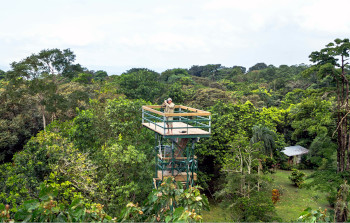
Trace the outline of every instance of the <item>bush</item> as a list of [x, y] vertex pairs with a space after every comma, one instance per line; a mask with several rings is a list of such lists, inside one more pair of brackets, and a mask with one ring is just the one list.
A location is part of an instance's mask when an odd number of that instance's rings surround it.
[[300, 215], [300, 216], [297, 221], [300, 222], [329, 222], [333, 221], [334, 217], [333, 218], [334, 213], [330, 212], [327, 212], [327, 209], [322, 210], [320, 207], [318, 210], [314, 210], [309, 207], [308, 206]]
[[292, 168], [292, 167], [289, 163], [285, 162], [282, 162], [280, 165], [280, 169], [285, 170], [291, 170]]
[[289, 178], [294, 184], [296, 186], [299, 188], [301, 188], [301, 185], [304, 183], [305, 177], [306, 174], [303, 172], [296, 169], [292, 169], [291, 177], [290, 175]]
[[268, 193], [262, 191], [251, 194], [249, 198], [247, 197], [240, 197], [236, 198], [232, 205], [227, 209], [227, 213], [229, 213], [233, 221], [240, 222], [259, 222], [282, 221], [278, 216], [277, 218], [275, 207], [271, 198]]
[[334, 208], [336, 203], [337, 197], [337, 193], [335, 192], [329, 192], [327, 196], [326, 197], [327, 200], [330, 206]]
[[261, 162], [263, 168], [263, 172], [265, 173], [269, 172], [270, 173], [274, 173], [275, 168], [279, 167], [278, 166], [278, 165], [275, 159], [268, 157], [267, 157], [262, 161], [264, 162]]
[[278, 190], [279, 189], [273, 189], [272, 192], [272, 200], [273, 204], [274, 204], [278, 203], [276, 202], [280, 200], [280, 194]]
[[11, 211], [9, 205], [0, 204], [0, 222], [112, 222], [110, 221], [119, 222], [160, 222], [202, 222], [201, 210], [209, 210], [209, 205], [208, 200], [205, 195], [201, 195], [198, 187], [190, 187], [184, 190], [180, 182], [174, 183], [174, 178], [165, 178], [159, 189], [154, 189], [149, 195], [142, 207], [131, 202], [127, 204], [119, 218], [114, 218], [105, 213], [103, 205], [94, 203], [84, 204], [83, 200], [79, 198], [74, 198], [70, 203], [62, 202], [57, 198], [59, 192], [56, 188], [42, 184], [40, 186], [39, 198], [35, 199], [27, 200], [15, 210]]
[[208, 200], [205, 195], [201, 195], [198, 187], [190, 187], [184, 190], [182, 184], [179, 182], [174, 183], [174, 177], [164, 178], [164, 180], [158, 189], [154, 189], [149, 195], [147, 200], [144, 203], [142, 208], [140, 206], [131, 202], [127, 204], [118, 221], [123, 222], [195, 222], [202, 222], [201, 210], [209, 210], [209, 205]]
[[301, 164], [298, 164], [297, 169], [302, 170], [310, 169], [311, 167], [308, 165], [303, 163], [299, 163]]
[[41, 184], [40, 187], [41, 188], [38, 199], [34, 199], [25, 201], [14, 213], [10, 213], [10, 209], [9, 205], [0, 204], [0, 213], [5, 213], [0, 215], [0, 221], [3, 222], [69, 222], [107, 222], [112, 220], [112, 217], [106, 214], [103, 210], [103, 205], [99, 204], [91, 204], [87, 205], [83, 204], [83, 200], [79, 198], [75, 198], [71, 203], [67, 205], [60, 202], [57, 198], [58, 192], [55, 188]]

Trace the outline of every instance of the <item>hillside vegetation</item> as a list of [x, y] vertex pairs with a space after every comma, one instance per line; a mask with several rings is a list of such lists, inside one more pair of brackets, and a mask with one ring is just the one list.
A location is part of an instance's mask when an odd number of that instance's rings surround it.
[[[144, 68], [133, 68], [120, 75], [107, 74], [104, 70], [92, 71], [75, 62], [75, 54], [69, 49], [47, 49], [31, 55], [18, 62], [13, 62], [9, 71], [0, 71], [0, 205], [0, 210], [8, 211], [9, 215], [0, 216], [0, 219], [20, 219], [21, 213], [33, 213], [29, 210], [39, 210], [40, 202], [49, 210], [42, 195], [48, 193], [52, 200], [46, 200], [63, 210], [70, 210], [78, 204], [88, 213], [97, 213], [90, 218], [75, 218], [81, 220], [98, 220], [133, 221], [202, 221], [201, 213], [207, 206], [206, 197], [214, 201], [226, 215], [227, 221], [276, 221], [297, 220], [298, 215], [282, 216], [282, 209], [293, 209], [284, 197], [302, 198], [297, 200], [300, 213], [310, 205], [314, 210], [318, 205], [333, 207], [338, 220], [347, 218], [347, 185], [344, 181], [349, 174], [350, 155], [347, 149], [349, 135], [348, 104], [347, 106], [349, 67], [347, 62], [350, 47], [348, 39], [336, 40], [320, 51], [310, 53], [311, 64], [273, 66], [260, 62], [248, 69], [237, 64], [227, 68], [219, 64], [195, 65], [189, 68], [173, 68], [160, 73]], [[163, 186], [172, 193], [153, 192], [154, 158], [154, 134], [141, 126], [141, 105], [161, 104], [168, 96], [176, 103], [212, 112], [212, 136], [196, 144], [200, 172], [198, 182], [201, 190], [185, 191], [170, 183]], [[288, 145], [300, 145], [310, 150], [297, 168], [312, 170], [303, 184], [303, 192], [293, 193], [299, 189], [284, 182], [277, 185], [281, 173], [288, 174], [279, 170], [292, 170], [281, 150]], [[282, 192], [280, 201], [274, 204], [270, 196], [274, 188]], [[172, 209], [174, 199], [181, 205], [176, 209]], [[307, 192], [307, 188], [323, 195], [316, 198], [316, 194]], [[29, 200], [33, 206], [27, 210]], [[312, 204], [306, 200], [318, 201]]]

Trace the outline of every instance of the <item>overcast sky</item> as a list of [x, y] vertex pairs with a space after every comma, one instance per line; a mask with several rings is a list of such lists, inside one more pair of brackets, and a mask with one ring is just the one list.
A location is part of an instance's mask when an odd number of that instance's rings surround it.
[[119, 74], [131, 68], [142, 67], [160, 72], [173, 68], [189, 68], [193, 65], [220, 64], [229, 67], [236, 65], [244, 66], [248, 68], [259, 62], [278, 66], [282, 64], [292, 65], [304, 63], [309, 64], [308, 56], [312, 51], [319, 50], [336, 38], [350, 38], [350, 0], [344, 0], [152, 0], [0, 0], [0, 69], [7, 71], [11, 62], [20, 60], [43, 49], [57, 48], [62, 49], [70, 48], [76, 55], [76, 62], [92, 70], [104, 70], [110, 74]]

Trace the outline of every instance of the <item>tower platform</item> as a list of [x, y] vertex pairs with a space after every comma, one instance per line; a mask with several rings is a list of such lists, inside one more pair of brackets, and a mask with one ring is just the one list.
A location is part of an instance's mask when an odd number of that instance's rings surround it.
[[211, 113], [209, 112], [181, 105], [175, 105], [175, 113], [165, 113], [161, 111], [162, 106], [158, 105], [142, 106], [142, 125], [157, 133], [161, 135], [165, 138], [187, 138], [210, 137], [211, 133]]
[[173, 131], [172, 133], [168, 133], [168, 128], [163, 126], [161, 126], [165, 124], [162, 122], [159, 122], [155, 123], [142, 123], [142, 125], [160, 134], [165, 138], [189, 138], [206, 137], [210, 137], [210, 132], [206, 131], [183, 122], [174, 122], [173, 125]]

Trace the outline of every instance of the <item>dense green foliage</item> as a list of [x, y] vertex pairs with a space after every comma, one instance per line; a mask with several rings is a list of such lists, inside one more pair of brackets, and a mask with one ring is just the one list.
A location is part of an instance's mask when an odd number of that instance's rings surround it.
[[158, 189], [154, 189], [148, 196], [141, 207], [131, 202], [126, 205], [119, 217], [113, 218], [104, 211], [104, 205], [94, 203], [90, 204], [85, 204], [80, 197], [75, 197], [71, 202], [67, 202], [59, 198], [59, 192], [57, 188], [53, 186], [45, 186], [45, 184], [40, 184], [40, 191], [37, 199], [26, 200], [16, 210], [10, 211], [10, 205], [5, 205], [0, 203], [0, 221], [3, 222], [122, 222], [137, 221], [144, 222], [148, 221], [175, 222], [202, 222], [202, 217], [200, 214], [202, 210], [209, 210], [209, 205], [208, 200], [205, 195], [201, 195], [198, 187], [192, 187], [184, 190], [181, 183], [174, 184], [174, 178], [166, 178]]
[[198, 187], [192, 187], [185, 189], [179, 181], [175, 185], [173, 177], [165, 178], [165, 179], [158, 189], [154, 189], [149, 195], [143, 206], [137, 206], [139, 204], [129, 203], [123, 211], [121, 215], [121, 222], [130, 222], [128, 221], [137, 222], [202, 222], [201, 210], [209, 210], [208, 200], [205, 195], [201, 195]]
[[[198, 182], [212, 199], [217, 199], [229, 212], [230, 220], [241, 221], [259, 221], [280, 220], [271, 199], [270, 176], [277, 167], [289, 168], [286, 156], [281, 152], [285, 146], [297, 144], [310, 149], [309, 155], [303, 157], [299, 168], [311, 168], [317, 170], [305, 187], [313, 187], [329, 193], [329, 200], [334, 206], [337, 202], [337, 191], [349, 173], [345, 163], [349, 160], [348, 152], [340, 148], [348, 143], [347, 127], [348, 105], [339, 99], [346, 96], [339, 91], [340, 80], [348, 80], [349, 66], [345, 62], [348, 57], [348, 39], [336, 41], [319, 52], [313, 52], [310, 56], [313, 66], [303, 64], [290, 66], [284, 65], [276, 66], [258, 63], [250, 68], [239, 66], [226, 67], [219, 64], [195, 65], [188, 69], [176, 68], [159, 73], [145, 68], [133, 68], [120, 75], [108, 75], [104, 70], [92, 71], [74, 63], [75, 55], [71, 50], [48, 49], [32, 55], [18, 62], [13, 62], [9, 71], [0, 71], [0, 203], [9, 204], [13, 213], [22, 210], [26, 201], [36, 199], [36, 204], [41, 205], [40, 191], [44, 185], [55, 190], [55, 200], [66, 207], [78, 200], [82, 207], [90, 208], [95, 203], [102, 204], [107, 215], [118, 216], [130, 201], [129, 214], [134, 211], [146, 212], [137, 203], [142, 204], [152, 192], [152, 184], [154, 161], [154, 134], [141, 126], [141, 105], [157, 104], [172, 96], [174, 103], [212, 111], [212, 136], [196, 144], [200, 172]], [[200, 220], [186, 204], [182, 193], [196, 194], [196, 189], [174, 195], [183, 209], [175, 209], [174, 215], [160, 214], [148, 209], [152, 214], [129, 220], [151, 220], [150, 216], [166, 221], [184, 220], [187, 209], [186, 220]], [[163, 201], [159, 196], [148, 207]], [[123, 215], [126, 221], [130, 215]]]
[[88, 206], [84, 205], [81, 199], [75, 197], [72, 202], [68, 203], [63, 203], [57, 198], [58, 192], [54, 187], [47, 187], [41, 183], [39, 195], [37, 199], [26, 200], [19, 208], [11, 213], [9, 205], [0, 204], [0, 212], [4, 211], [4, 216], [0, 215], [0, 220], [3, 222], [96, 222], [107, 222], [112, 220], [112, 218], [104, 212], [102, 204], [92, 204]]
[[314, 210], [309, 207], [308, 207], [301, 213], [299, 219], [298, 217], [298, 222], [332, 222], [333, 220], [333, 219], [327, 211], [328, 210], [322, 210], [320, 207], [318, 210]]

